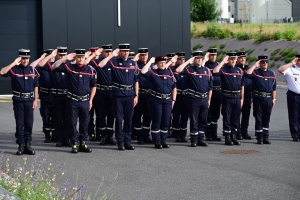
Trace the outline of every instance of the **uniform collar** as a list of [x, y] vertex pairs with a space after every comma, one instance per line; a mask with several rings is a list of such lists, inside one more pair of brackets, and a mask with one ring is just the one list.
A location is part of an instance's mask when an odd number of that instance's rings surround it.
[[85, 64], [75, 64], [80, 68], [82, 68], [84, 65]]

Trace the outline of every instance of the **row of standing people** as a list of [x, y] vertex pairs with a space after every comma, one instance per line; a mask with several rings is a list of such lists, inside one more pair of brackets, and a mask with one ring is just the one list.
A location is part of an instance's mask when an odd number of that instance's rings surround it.
[[[193, 58], [184, 63], [184, 52], [173, 55], [169, 55], [171, 59], [167, 63], [164, 56], [153, 58], [146, 64], [148, 52], [147, 48], [141, 48], [133, 60], [128, 59], [130, 44], [120, 44], [118, 49], [112, 52], [112, 45], [105, 45], [90, 55], [86, 53], [84, 49], [78, 49], [73, 53], [67, 55], [66, 47], [60, 47], [52, 52], [46, 52], [29, 66], [29, 50], [21, 50], [19, 57], [11, 64], [1, 70], [1, 75], [12, 77], [14, 108], [16, 120], [16, 136], [19, 147], [17, 152], [18, 156], [24, 153], [32, 154], [30, 128], [32, 132], [33, 114], [28, 118], [28, 105], [33, 102], [32, 108], [36, 107], [38, 80], [38, 74], [45, 79], [40, 81], [41, 114], [43, 119], [43, 130], [45, 134], [45, 142], [50, 141], [50, 131], [55, 129], [57, 146], [72, 146], [73, 154], [79, 151], [88, 152], [93, 151], [85, 145], [88, 138], [88, 125], [90, 121], [89, 109], [96, 108], [96, 139], [103, 138], [102, 144], [108, 143], [115, 144], [113, 137], [113, 130], [114, 116], [116, 120], [115, 130], [119, 150], [127, 149], [131, 150], [135, 149], [131, 142], [131, 132], [133, 112], [133, 108], [138, 105], [135, 109], [134, 128], [137, 132], [139, 145], [145, 142], [154, 143], [155, 148], [170, 148], [166, 141], [171, 113], [173, 106], [173, 130], [176, 135], [176, 141], [186, 141], [188, 113], [191, 121], [190, 133], [191, 137], [191, 146], [208, 146], [204, 141], [204, 132], [207, 140], [222, 141], [217, 135], [217, 121], [220, 115], [220, 108], [222, 102], [223, 128], [223, 133], [226, 145], [241, 144], [236, 140], [242, 138], [251, 139], [247, 132], [251, 105], [251, 98], [253, 98], [256, 136], [259, 144], [270, 144], [268, 131], [271, 112], [276, 100], [276, 81], [274, 72], [267, 69], [267, 55], [259, 56], [259, 60], [252, 68], [246, 69], [244, 52], [232, 52], [220, 63], [215, 62], [217, 49], [209, 49], [204, 59], [201, 51], [193, 52]], [[147, 106], [148, 101], [151, 114], [147, 121]], [[243, 111], [241, 129], [240, 124], [241, 107]], [[79, 117], [79, 132], [75, 128]], [[48, 100], [43, 94], [51, 94]], [[237, 57], [241, 66], [236, 66]], [[149, 134], [151, 129], [152, 141], [150, 141]], [[50, 115], [53, 105], [54, 115]], [[42, 75], [47, 71], [50, 76]], [[51, 118], [55, 118], [55, 123], [51, 122]], [[186, 67], [190, 62], [194, 65]], [[104, 57], [99, 59], [101, 52]], [[124, 119], [124, 127], [121, 125]], [[35, 69], [38, 64], [39, 70]]]

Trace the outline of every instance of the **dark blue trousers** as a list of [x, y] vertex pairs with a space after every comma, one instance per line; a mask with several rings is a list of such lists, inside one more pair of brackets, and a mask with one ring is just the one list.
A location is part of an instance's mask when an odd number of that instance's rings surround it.
[[249, 120], [250, 116], [251, 106], [251, 98], [253, 98], [249, 95], [245, 96], [244, 95], [244, 100], [241, 112], [242, 114], [240, 128], [239, 132], [240, 134], [244, 134], [248, 133]]
[[187, 133], [187, 124], [189, 115], [188, 108], [189, 108], [188, 101], [188, 97], [185, 95], [177, 95], [176, 101], [173, 108], [173, 116], [172, 123], [173, 133], [175, 137], [178, 136], [185, 137]]
[[42, 118], [43, 124], [43, 132], [46, 134], [50, 134], [50, 133], [52, 129], [52, 134], [54, 129], [54, 121], [53, 108], [52, 101], [46, 101], [41, 99], [40, 102], [40, 114]]
[[55, 123], [55, 130], [57, 142], [65, 142], [69, 141], [70, 138], [68, 130], [68, 122], [69, 120], [67, 108], [67, 96], [65, 95], [61, 96], [53, 96], [53, 101], [52, 99], [53, 104], [53, 108]]
[[208, 104], [208, 97], [204, 98], [189, 98], [189, 102], [190, 122], [190, 130], [191, 142], [197, 142], [201, 140], [204, 140], [204, 135], [206, 128], [207, 124]]
[[[96, 112], [96, 98], [94, 98], [93, 101], [93, 105], [90, 111], [89, 110], [90, 116], [90, 120], [88, 126], [88, 131], [90, 137], [93, 133], [94, 135], [95, 129], [95, 125], [94, 120], [95, 122], [94, 116]], [[97, 115], [96, 116], [97, 118]]]
[[[68, 107], [69, 125], [69, 131], [71, 138], [71, 143], [74, 144], [75, 142], [82, 141], [86, 141], [88, 138], [88, 125], [90, 116], [89, 113], [89, 101], [76, 101], [69, 98], [67, 100]], [[79, 118], [79, 132], [77, 129], [77, 122]]]
[[289, 125], [291, 136], [291, 137], [295, 139], [299, 139], [300, 137], [300, 94], [297, 94], [291, 91], [288, 91], [287, 94], [287, 101], [288, 111]]
[[232, 98], [222, 97], [222, 105], [223, 125], [223, 134], [224, 136], [228, 136], [231, 134], [236, 134], [240, 123], [241, 106], [241, 102], [240, 98]]
[[97, 134], [103, 135], [103, 136], [107, 133], [112, 133], [114, 132], [113, 128], [114, 124], [114, 118], [113, 111], [114, 113], [113, 106], [113, 98], [112, 94], [108, 91], [105, 93], [100, 93], [97, 91], [95, 99], [96, 99], [96, 130]]
[[162, 99], [154, 97], [150, 97], [149, 102], [151, 118], [152, 122], [151, 127], [151, 131], [152, 139], [154, 143], [165, 143], [168, 135], [168, 131], [169, 125], [172, 109], [172, 100], [171, 98], [167, 99]]
[[253, 115], [255, 119], [255, 136], [258, 138], [268, 139], [269, 137], [269, 126], [270, 118], [272, 110], [272, 98], [253, 98]]
[[133, 124], [135, 132], [137, 136], [138, 140], [142, 140], [148, 138], [149, 136], [151, 119], [150, 115], [149, 104], [149, 99], [148, 97], [142, 98], [144, 97], [140, 97], [138, 100], [138, 104], [135, 106], [134, 111]]
[[[131, 144], [132, 121], [134, 109], [133, 105], [134, 97], [132, 96], [118, 97], [120, 96], [115, 96], [113, 97], [114, 101], [114, 108], [116, 121], [115, 122], [115, 131], [116, 139], [118, 144]], [[124, 126], [122, 126], [123, 122], [124, 119]]]
[[16, 122], [16, 131], [15, 135], [16, 139], [16, 143], [21, 144], [26, 142], [27, 141], [31, 141], [32, 139], [33, 116], [33, 102], [31, 101], [17, 101], [13, 100], [13, 104], [14, 114]]
[[222, 102], [222, 98], [220, 97], [216, 97], [212, 96], [211, 99], [210, 106], [208, 110], [207, 119], [207, 125], [206, 129], [205, 134], [207, 138], [216, 137], [217, 137], [217, 133], [218, 125], [217, 123], [219, 118], [220, 118], [220, 111]]

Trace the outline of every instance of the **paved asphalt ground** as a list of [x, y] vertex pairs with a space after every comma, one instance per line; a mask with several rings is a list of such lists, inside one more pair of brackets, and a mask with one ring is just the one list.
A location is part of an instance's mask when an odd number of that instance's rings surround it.
[[[288, 118], [287, 114], [285, 89], [278, 89], [277, 102], [272, 114], [270, 126], [270, 135], [271, 145], [255, 145], [256, 140], [243, 140], [241, 146], [225, 146], [223, 142], [210, 142], [207, 148], [203, 147], [191, 148], [188, 143], [175, 143], [173, 138], [169, 138], [170, 149], [155, 150], [152, 145], [136, 146], [136, 151], [119, 152], [115, 146], [99, 146], [97, 141], [87, 143], [94, 149], [91, 154], [78, 153], [74, 155], [70, 153], [70, 147], [56, 148], [54, 143], [44, 144], [41, 131], [42, 123], [38, 110], [35, 111], [34, 134], [33, 146], [37, 153], [47, 152], [47, 162], [57, 167], [64, 162], [65, 166], [63, 170], [65, 174], [59, 181], [67, 179], [75, 186], [76, 182], [85, 184], [88, 193], [94, 194], [101, 182], [103, 183], [100, 193], [107, 192], [112, 195], [111, 199], [120, 199], [124, 200], [139, 199], [233, 199], [241, 200], [246, 199], [272, 199], [285, 200], [300, 199], [300, 142], [292, 142], [288, 128]], [[12, 107], [12, 103], [3, 101], [0, 105], [0, 122], [1, 126], [0, 135], [0, 150], [4, 150], [5, 157], [9, 157], [11, 165], [15, 166], [17, 162], [22, 162], [22, 157], [14, 155], [17, 147], [14, 141], [14, 121]], [[243, 155], [222, 154], [221, 151], [230, 149], [247, 150], [257, 150], [259, 154]], [[254, 120], [251, 116], [250, 127], [250, 135], [254, 137]], [[26, 156], [30, 164], [34, 156]], [[221, 120], [219, 120], [219, 135], [221, 135]]]

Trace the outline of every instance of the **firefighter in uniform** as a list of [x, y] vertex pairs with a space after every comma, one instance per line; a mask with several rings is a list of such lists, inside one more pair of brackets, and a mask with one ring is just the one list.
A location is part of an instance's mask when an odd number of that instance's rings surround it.
[[[50, 140], [55, 141], [55, 136], [54, 119], [52, 103], [52, 97], [51, 90], [52, 82], [50, 72], [46, 70], [42, 70], [42, 68], [37, 68], [38, 73], [40, 74], [39, 79], [39, 89], [40, 109], [40, 114], [42, 118], [43, 124], [43, 131], [45, 135], [45, 139], [44, 141], [45, 143], [49, 143], [52, 141]], [[47, 54], [48, 57], [51, 53], [52, 53], [53, 49], [48, 49], [43, 52]], [[54, 62], [54, 58], [51, 58], [50, 62]], [[51, 133], [52, 131], [52, 135], [51, 137]]]
[[241, 112], [242, 113], [241, 122], [238, 131], [237, 136], [236, 136], [238, 140], [247, 139], [251, 140], [252, 139], [251, 136], [249, 136], [248, 132], [249, 120], [251, 108], [251, 101], [252, 95], [251, 97], [252, 87], [252, 79], [245, 77], [246, 73], [246, 72], [249, 68], [247, 64], [246, 66], [246, 55], [244, 51], [237, 52], [237, 54], [238, 57], [236, 67], [240, 67], [244, 74], [244, 100]]
[[[128, 59], [130, 47], [130, 44], [119, 44], [119, 48], [113, 51], [113, 53], [104, 59], [99, 63], [99, 67], [103, 67], [106, 65], [112, 69], [112, 84], [113, 88], [112, 90], [114, 103], [115, 115], [116, 120], [115, 123], [115, 132], [118, 146], [118, 150], [134, 150], [135, 148], [131, 143], [132, 120], [133, 114], [133, 110], [138, 101], [138, 93], [139, 85], [137, 81], [137, 77], [138, 69], [136, 65], [135, 61]], [[120, 57], [116, 58], [112, 58], [119, 55], [120, 53]], [[124, 119], [124, 128], [122, 125]]]
[[295, 60], [294, 58], [292, 62], [282, 66], [277, 70], [282, 74], [286, 76], [288, 89], [287, 96], [288, 115], [289, 121], [289, 125], [291, 136], [295, 142], [299, 142], [300, 136], [300, 83], [300, 54], [297, 54]]
[[[94, 116], [96, 112], [96, 98], [94, 98], [93, 101], [93, 106], [90, 111], [90, 119], [88, 127], [89, 140], [91, 141], [95, 141], [100, 140], [100, 139], [99, 135], [98, 138], [96, 137], [97, 133], [96, 134], [95, 133], [95, 125], [94, 120], [95, 122]], [[100, 55], [93, 54], [100, 48], [98, 47], [91, 47], [89, 50], [89, 51], [91, 54], [92, 55], [96, 55], [94, 56], [92, 61], [90, 61], [89, 65], [91, 65], [93, 61], [94, 60], [98, 60]], [[96, 122], [97, 120], [97, 114], [96, 116]], [[96, 133], [97, 131], [97, 129], [96, 127]], [[94, 69], [96, 69], [95, 66]], [[87, 56], [86, 58], [88, 58]]]
[[30, 50], [24, 49], [19, 49], [19, 56], [14, 62], [0, 70], [0, 75], [4, 77], [11, 77], [11, 82], [13, 93], [13, 106], [16, 125], [16, 131], [15, 135], [16, 139], [16, 142], [19, 146], [16, 155], [24, 155], [22, 154], [34, 155], [35, 151], [31, 147], [32, 136], [33, 118], [33, 110], [37, 107], [38, 95], [38, 74], [35, 69], [35, 68], [38, 63], [45, 55], [44, 53], [38, 60], [32, 62], [29, 66]]
[[[151, 120], [150, 113], [148, 105], [150, 92], [151, 90], [151, 83], [149, 79], [139, 74], [138, 78], [139, 84], [139, 99], [138, 103], [135, 107], [134, 110], [133, 125], [135, 133], [137, 136], [138, 144], [148, 143], [152, 143], [152, 141], [149, 134], [150, 132], [150, 126]], [[139, 60], [137, 61], [137, 65], [140, 70], [147, 64], [148, 60], [148, 48], [139, 48], [138, 50], [139, 56]]]
[[173, 134], [176, 138], [175, 142], [187, 142], [186, 138], [187, 130], [188, 112], [185, 111], [188, 107], [188, 98], [186, 94], [187, 90], [187, 86], [186, 79], [187, 75], [178, 73], [176, 70], [179, 66], [185, 62], [185, 52], [180, 52], [175, 54], [179, 57], [178, 58], [175, 66], [170, 67], [175, 76], [176, 80], [177, 94], [176, 102], [175, 102], [173, 110], [173, 118], [172, 122]]
[[218, 66], [214, 68], [213, 72], [215, 76], [221, 76], [222, 105], [223, 125], [223, 134], [225, 137], [225, 145], [241, 145], [236, 139], [236, 132], [237, 134], [240, 118], [241, 110], [243, 102], [244, 90], [243, 76], [243, 72], [239, 67], [235, 67], [237, 59], [235, 52], [229, 52], [223, 60]]
[[[53, 68], [58, 71], [62, 72], [67, 73], [68, 83], [67, 105], [68, 109], [69, 123], [69, 129], [71, 137], [72, 148], [71, 151], [72, 153], [85, 152], [89, 153], [93, 151], [86, 144], [88, 137], [89, 109], [90, 110], [93, 103], [93, 99], [96, 92], [96, 77], [95, 71], [92, 67], [85, 64], [85, 49], [75, 49], [75, 53], [68, 54], [66, 57], [57, 61], [53, 64]], [[79, 134], [76, 127], [78, 119], [79, 119]], [[75, 56], [75, 63], [65, 62], [68, 60], [73, 60]]]
[[112, 51], [112, 47], [111, 43], [106, 45], [102, 45], [102, 48], [96, 51], [96, 56], [100, 55], [100, 51], [102, 53], [102, 57], [91, 61], [90, 65], [94, 67], [97, 73], [97, 90], [95, 100], [96, 98], [96, 139], [99, 140], [100, 138], [100, 145], [105, 145], [107, 144], [116, 145], [116, 141], [113, 137], [114, 132], [113, 125], [114, 125], [113, 106], [112, 85], [111, 72], [112, 68], [106, 65], [102, 68], [98, 66], [101, 61], [110, 55]]
[[[151, 127], [151, 131], [152, 139], [154, 143], [154, 147], [158, 149], [169, 148], [169, 146], [166, 141], [168, 134], [169, 121], [171, 114], [173, 106], [176, 100], [176, 87], [175, 78], [173, 73], [168, 67], [172, 62], [176, 62], [177, 56], [174, 57], [171, 61], [166, 64], [166, 57], [160, 56], [155, 58], [151, 58], [149, 62], [142, 68], [141, 73], [151, 81], [151, 93], [149, 101], [150, 110], [152, 122]], [[158, 69], [150, 69], [150, 67], [155, 61]]]
[[[204, 142], [204, 136], [207, 124], [207, 115], [212, 93], [213, 83], [211, 72], [208, 68], [202, 66], [202, 63], [205, 63], [205, 60], [208, 59], [208, 53], [206, 54], [204, 62], [203, 59], [203, 55], [202, 51], [197, 51], [193, 53], [193, 57], [186, 62], [179, 66], [176, 70], [179, 73], [183, 74], [187, 74], [187, 83], [188, 89], [187, 93], [189, 102], [190, 124], [191, 147], [204, 146], [208, 146], [208, 144]], [[189, 63], [193, 63], [193, 65], [186, 67]]]
[[[257, 144], [272, 144], [269, 140], [269, 125], [272, 109], [275, 105], [276, 97], [276, 81], [275, 72], [268, 70], [268, 57], [269, 56], [265, 55], [258, 56], [258, 60], [251, 68], [247, 70], [247, 77], [252, 78], [253, 82], [252, 90], [253, 104], [253, 115], [255, 119], [255, 135], [257, 139]], [[257, 69], [255, 68], [260, 67]]]
[[[221, 92], [221, 80], [220, 76], [214, 76], [214, 73], [213, 75], [213, 88], [211, 100], [207, 118], [207, 127], [205, 133], [207, 142], [208, 141], [219, 141], [223, 140], [221, 138], [217, 136], [218, 124], [218, 120], [220, 117], [220, 112], [222, 99]], [[211, 73], [215, 67], [219, 64], [216, 60], [217, 54], [217, 49], [215, 48], [211, 48], [206, 51], [209, 52], [209, 58], [207, 62], [206, 62], [204, 66], [210, 69]]]
[[56, 147], [60, 147], [64, 146], [71, 147], [70, 140], [68, 129], [68, 121], [67, 98], [67, 89], [68, 83], [67, 78], [67, 74], [63, 72], [57, 71], [52, 67], [54, 59], [58, 60], [66, 57], [67, 53], [67, 47], [62, 47], [60, 46], [50, 54], [40, 61], [38, 65], [43, 70], [49, 71], [51, 75], [52, 85], [51, 91], [52, 95], [53, 111], [55, 122], [55, 126], [56, 143]]

